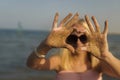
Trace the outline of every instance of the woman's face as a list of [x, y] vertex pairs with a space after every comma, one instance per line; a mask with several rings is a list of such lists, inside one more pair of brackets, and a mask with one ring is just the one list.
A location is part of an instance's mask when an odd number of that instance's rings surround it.
[[73, 31], [69, 37], [68, 35], [67, 42], [67, 43], [71, 45], [76, 49], [74, 50], [78, 50], [81, 48], [79, 47], [85, 46], [85, 45], [87, 42], [87, 36], [85, 34], [86, 30], [87, 31], [85, 27], [84, 28], [82, 24], [76, 24], [71, 27], [73, 27]]

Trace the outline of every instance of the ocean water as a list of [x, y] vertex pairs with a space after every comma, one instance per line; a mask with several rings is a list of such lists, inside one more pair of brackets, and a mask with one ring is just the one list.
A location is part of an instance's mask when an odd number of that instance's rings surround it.
[[[26, 61], [28, 56], [41, 41], [47, 36], [48, 32], [42, 31], [24, 31], [10, 30], [0, 30], [0, 80], [53, 80], [56, 74], [52, 71], [41, 71], [33, 70], [27, 67], [26, 65]], [[120, 59], [120, 35], [116, 34], [118, 35], [113, 34], [109, 34], [108, 37], [108, 39], [110, 50], [116, 57]], [[117, 79], [109, 77], [110, 76], [104, 76], [104, 80], [117, 80]]]

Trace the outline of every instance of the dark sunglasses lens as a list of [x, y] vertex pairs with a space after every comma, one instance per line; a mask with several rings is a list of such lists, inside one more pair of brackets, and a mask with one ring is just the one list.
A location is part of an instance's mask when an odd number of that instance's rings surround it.
[[74, 45], [77, 41], [78, 37], [74, 35], [70, 35], [70, 37], [69, 35], [66, 42], [70, 44], [73, 43]]
[[81, 35], [79, 38], [82, 43], [86, 43], [87, 41], [87, 36], [85, 35]]

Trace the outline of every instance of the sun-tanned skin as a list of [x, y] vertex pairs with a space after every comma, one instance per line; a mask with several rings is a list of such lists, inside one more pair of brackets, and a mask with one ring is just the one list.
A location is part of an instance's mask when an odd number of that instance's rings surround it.
[[[92, 69], [87, 58], [88, 53], [86, 52], [90, 52], [89, 54], [94, 56], [100, 60], [100, 67], [99, 65], [101, 72], [98, 74], [104, 73], [113, 77], [120, 78], [120, 70], [119, 68], [120, 64], [120, 60], [113, 56], [109, 49], [107, 40], [108, 28], [108, 23], [109, 22], [105, 21], [105, 26], [103, 32], [101, 33], [99, 24], [94, 16], [92, 18], [94, 25], [92, 25], [88, 16], [86, 14], [85, 19], [87, 24], [89, 28], [89, 32], [84, 28], [80, 25], [77, 25], [77, 21], [79, 20], [79, 16], [77, 12], [72, 18], [72, 14], [71, 13], [66, 16], [60, 23], [60, 25], [58, 25], [58, 13], [56, 13], [54, 20], [52, 29], [51, 31], [44, 41], [40, 43], [40, 44], [37, 48], [37, 52], [38, 50], [39, 54], [47, 54], [48, 51], [53, 48], [66, 48], [71, 51], [71, 54], [77, 54], [77, 56], [73, 56], [73, 61], [75, 65], [76, 66], [72, 66], [72, 68], [68, 70], [70, 71], [79, 72], [85, 72]], [[48, 59], [44, 58], [39, 58], [33, 51], [29, 57], [28, 56], [27, 65], [29, 67], [38, 70], [54, 70], [58, 73], [62, 71], [67, 71], [63, 69], [61, 69], [61, 61], [60, 57], [56, 56], [52, 56], [49, 58]], [[84, 44], [79, 40], [81, 39], [77, 39], [76, 45], [71, 43], [72, 44], [67, 43], [66, 39], [67, 39], [69, 35], [74, 35], [78, 37], [79, 37], [83, 34], [87, 36], [87, 43], [84, 43]]]

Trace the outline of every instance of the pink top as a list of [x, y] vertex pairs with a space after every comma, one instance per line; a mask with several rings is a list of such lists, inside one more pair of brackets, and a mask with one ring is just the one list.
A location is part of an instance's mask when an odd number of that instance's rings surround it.
[[99, 73], [93, 70], [88, 70], [90, 71], [82, 72], [82, 73], [70, 71], [60, 71], [57, 75], [55, 80], [102, 80], [102, 75]]

